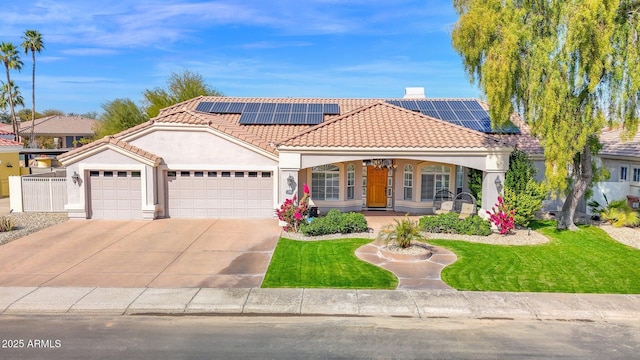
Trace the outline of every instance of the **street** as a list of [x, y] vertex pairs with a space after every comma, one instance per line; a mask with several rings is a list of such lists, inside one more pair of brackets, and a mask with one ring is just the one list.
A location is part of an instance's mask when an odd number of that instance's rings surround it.
[[453, 319], [315, 317], [225, 317], [219, 316], [201, 317], [179, 316], [24, 316], [0, 316], [0, 359], [113, 359], [117, 358], [138, 359], [214, 358], [291, 359], [482, 359], [520, 359], [543, 358], [593, 359], [625, 359], [636, 358], [640, 352], [640, 322], [590, 322]]

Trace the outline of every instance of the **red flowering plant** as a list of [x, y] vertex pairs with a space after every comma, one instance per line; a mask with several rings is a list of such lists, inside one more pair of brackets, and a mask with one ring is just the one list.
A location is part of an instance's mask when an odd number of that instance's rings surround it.
[[298, 202], [296, 193], [292, 198], [285, 199], [285, 201], [277, 211], [278, 219], [285, 222], [288, 224], [282, 228], [288, 232], [298, 232], [302, 223], [309, 213], [309, 187], [304, 183], [303, 190], [303, 196]]
[[515, 225], [515, 210], [510, 208], [510, 206], [504, 201], [502, 197], [498, 197], [498, 202], [496, 206], [492, 207], [491, 211], [487, 211], [487, 214], [490, 215], [490, 220], [498, 229], [500, 233], [504, 235], [510, 233], [514, 229]]

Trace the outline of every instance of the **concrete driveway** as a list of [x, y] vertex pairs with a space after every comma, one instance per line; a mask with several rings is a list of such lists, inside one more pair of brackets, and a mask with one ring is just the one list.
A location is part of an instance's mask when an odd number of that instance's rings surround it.
[[198, 219], [161, 219], [152, 221], [70, 220], [14, 241], [0, 247], [0, 286], [101, 287], [160, 287], [164, 288], [197, 287], [260, 287], [281, 231], [276, 220]]

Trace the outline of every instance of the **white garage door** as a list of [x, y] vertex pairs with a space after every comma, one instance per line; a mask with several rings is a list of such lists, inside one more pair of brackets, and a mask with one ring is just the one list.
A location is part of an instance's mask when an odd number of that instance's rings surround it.
[[268, 218], [273, 217], [273, 180], [271, 172], [249, 171], [168, 171], [166, 175], [168, 196], [168, 204], [167, 208], [169, 217], [178, 218], [192, 217], [197, 218], [224, 217], [237, 217]]
[[140, 171], [90, 171], [89, 175], [89, 191], [90, 195], [89, 202], [89, 217], [95, 219], [142, 219], [141, 190], [141, 182]]

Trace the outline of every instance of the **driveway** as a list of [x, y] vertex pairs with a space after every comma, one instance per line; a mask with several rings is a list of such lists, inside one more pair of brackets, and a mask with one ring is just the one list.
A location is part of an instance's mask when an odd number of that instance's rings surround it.
[[161, 219], [152, 221], [70, 220], [14, 241], [0, 247], [0, 286], [101, 287], [156, 287], [169, 288], [192, 287], [260, 287], [281, 231], [277, 220], [199, 219]]

